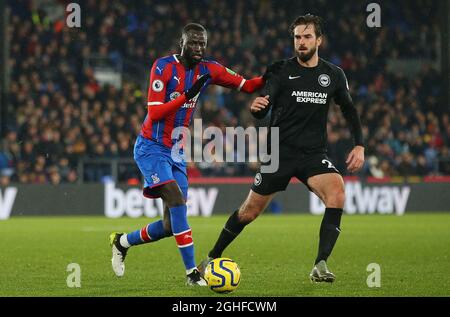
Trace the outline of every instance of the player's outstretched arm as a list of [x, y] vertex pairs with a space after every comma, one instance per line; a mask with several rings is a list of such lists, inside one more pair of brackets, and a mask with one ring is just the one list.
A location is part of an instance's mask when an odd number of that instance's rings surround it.
[[241, 91], [242, 91], [246, 93], [253, 93], [259, 90], [263, 87], [264, 87], [265, 82], [263, 78], [264, 77], [256, 77], [245, 81], [241, 89]]
[[262, 77], [258, 77], [248, 80], [246, 80], [241, 90], [244, 92], [249, 93], [253, 93], [259, 90], [264, 87], [268, 80], [270, 79], [280, 71], [283, 66], [285, 62], [286, 61], [277, 61], [268, 66], [265, 72]]
[[272, 64], [268, 66], [266, 71], [263, 76], [256, 77], [251, 79], [245, 79], [240, 75], [220, 64], [216, 62], [210, 62], [208, 66], [212, 79], [212, 84], [219, 85], [223, 87], [230, 88], [234, 88], [240, 91], [247, 93], [253, 93], [263, 88], [267, 81], [275, 74], [279, 71], [284, 64], [284, 61], [280, 61]]

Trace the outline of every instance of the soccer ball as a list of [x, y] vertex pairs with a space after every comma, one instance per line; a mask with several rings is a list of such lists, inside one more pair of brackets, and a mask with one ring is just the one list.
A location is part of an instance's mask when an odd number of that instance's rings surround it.
[[208, 284], [209, 288], [215, 292], [220, 293], [228, 293], [234, 291], [238, 286], [240, 281], [241, 275], [240, 270], [236, 262], [228, 258], [216, 258], [209, 262], [206, 268], [204, 276]]

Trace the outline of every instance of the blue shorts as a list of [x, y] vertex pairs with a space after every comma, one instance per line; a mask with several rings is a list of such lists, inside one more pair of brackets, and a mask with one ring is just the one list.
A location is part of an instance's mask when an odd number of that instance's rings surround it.
[[169, 148], [157, 142], [145, 138], [139, 135], [134, 146], [134, 158], [145, 180], [143, 193], [146, 198], [159, 198], [160, 196], [153, 190], [157, 187], [171, 182], [176, 182], [181, 189], [184, 199], [187, 199], [188, 182], [187, 177], [186, 164], [180, 155], [174, 160], [172, 157], [172, 150]]

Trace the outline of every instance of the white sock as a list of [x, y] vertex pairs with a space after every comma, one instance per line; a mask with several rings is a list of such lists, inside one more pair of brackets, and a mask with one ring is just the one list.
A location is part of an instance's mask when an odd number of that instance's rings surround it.
[[123, 234], [120, 238], [120, 245], [125, 248], [127, 248], [131, 247], [131, 246], [128, 241], [127, 238], [127, 234]]
[[196, 267], [186, 270], [186, 275], [187, 275], [191, 274], [195, 269], [196, 271]]

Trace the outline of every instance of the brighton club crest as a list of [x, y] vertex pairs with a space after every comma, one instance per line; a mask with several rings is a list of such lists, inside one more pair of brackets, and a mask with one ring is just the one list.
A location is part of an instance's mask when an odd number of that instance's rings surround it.
[[325, 74], [321, 74], [318, 78], [318, 80], [319, 84], [323, 87], [328, 87], [330, 85], [331, 81], [330, 77], [328, 76], [330, 75]]

